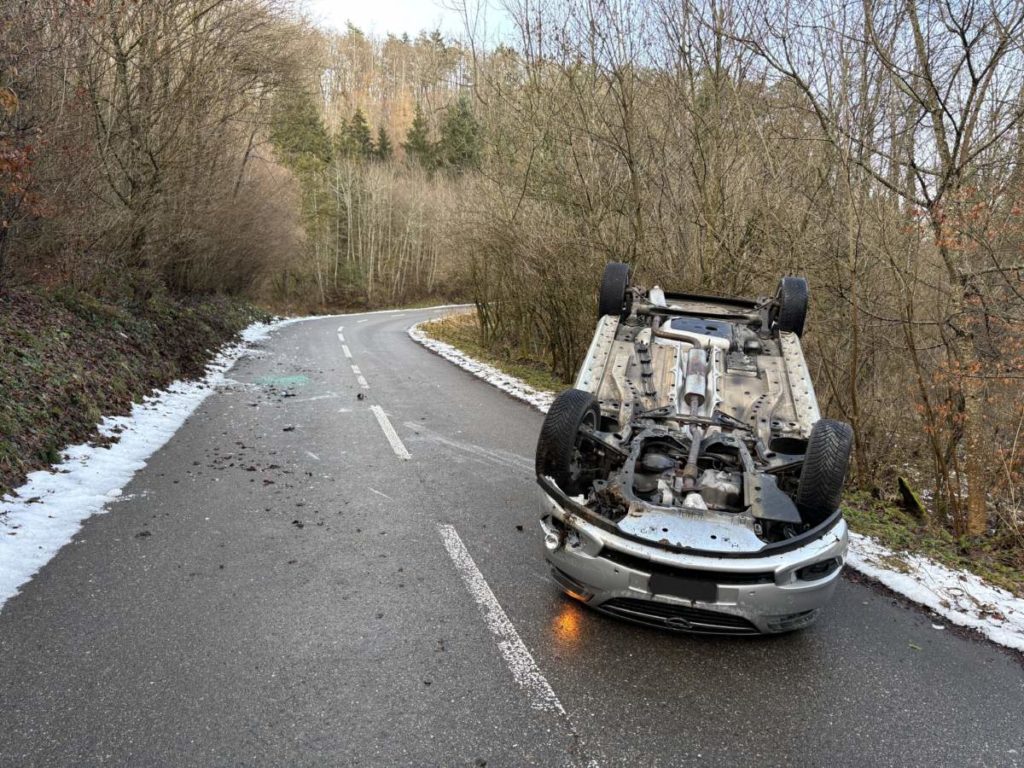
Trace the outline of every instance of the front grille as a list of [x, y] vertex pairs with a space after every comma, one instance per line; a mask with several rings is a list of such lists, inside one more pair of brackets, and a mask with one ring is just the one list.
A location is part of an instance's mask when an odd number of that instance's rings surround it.
[[738, 616], [676, 604], [620, 597], [608, 601], [597, 607], [604, 611], [622, 618], [660, 628], [678, 631], [712, 634], [745, 635], [759, 634], [757, 628], [748, 620]]
[[679, 568], [663, 565], [613, 549], [606, 547], [598, 555], [603, 558], [631, 569], [650, 574], [657, 573], [676, 576], [698, 581], [711, 582], [721, 585], [738, 585], [775, 584], [774, 572], [733, 573], [735, 572]]
[[818, 608], [799, 613], [773, 617], [767, 620], [767, 624], [772, 631], [780, 632], [796, 630], [810, 625], [815, 621], [819, 612]]

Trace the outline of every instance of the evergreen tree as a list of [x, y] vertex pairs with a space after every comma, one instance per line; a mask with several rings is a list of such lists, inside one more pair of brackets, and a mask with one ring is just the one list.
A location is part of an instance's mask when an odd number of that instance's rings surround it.
[[457, 172], [479, 168], [482, 154], [482, 139], [480, 125], [473, 114], [468, 97], [462, 94], [456, 103], [449, 106], [440, 127], [440, 136], [436, 149], [437, 165]]
[[431, 46], [438, 51], [443, 52], [448, 48], [440, 31], [436, 29], [430, 33], [428, 38], [430, 47]]
[[434, 148], [429, 138], [429, 130], [426, 118], [421, 105], [417, 103], [412, 124], [406, 136], [406, 141], [401, 145], [410, 161], [418, 162], [425, 168], [430, 169], [434, 168]]
[[377, 159], [385, 162], [390, 160], [393, 153], [393, 149], [390, 138], [384, 126], [382, 125], [378, 128], [377, 140], [375, 150], [375, 155]]
[[330, 161], [332, 153], [331, 141], [323, 124], [319, 110], [311, 94], [301, 90], [281, 91], [273, 106], [271, 125], [271, 140], [281, 160], [294, 169], [301, 171], [314, 170], [317, 165], [325, 165]]
[[323, 123], [313, 91], [281, 90], [273, 104], [270, 125], [270, 136], [277, 158], [298, 177], [301, 195], [300, 210], [302, 226], [305, 232], [312, 236], [325, 228], [332, 217], [330, 200], [324, 188], [324, 175], [335, 155], [331, 139]]
[[350, 127], [348, 121], [342, 118], [337, 131], [333, 139], [333, 143], [335, 155], [340, 158], [351, 158], [355, 153], [354, 146], [352, 140]]
[[357, 108], [353, 116], [348, 132], [348, 136], [351, 146], [353, 154], [357, 157], [367, 159], [372, 157], [374, 150], [371, 132], [369, 125], [361, 110]]

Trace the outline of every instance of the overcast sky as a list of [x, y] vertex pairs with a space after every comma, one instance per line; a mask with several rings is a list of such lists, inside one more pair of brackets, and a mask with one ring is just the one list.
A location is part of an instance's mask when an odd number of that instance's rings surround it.
[[[431, 0], [305, 0], [305, 5], [314, 18], [322, 25], [343, 29], [348, 21], [367, 33], [383, 36], [388, 33], [399, 35], [406, 33], [412, 38], [420, 31], [438, 28], [447, 36], [462, 36], [463, 26], [460, 15]], [[498, 14], [490, 12], [492, 18]]]

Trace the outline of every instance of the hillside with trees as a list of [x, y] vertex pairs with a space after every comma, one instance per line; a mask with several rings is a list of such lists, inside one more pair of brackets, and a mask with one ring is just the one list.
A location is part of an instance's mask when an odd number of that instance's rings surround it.
[[592, 333], [597, 278], [606, 261], [627, 261], [640, 282], [720, 294], [764, 294], [785, 274], [804, 274], [812, 286], [813, 315], [805, 341], [823, 410], [852, 424], [857, 437], [852, 486], [885, 497], [903, 475], [930, 500], [924, 517], [910, 522], [952, 540], [961, 550], [992, 549], [1006, 566], [1024, 566], [1024, 344], [1024, 3], [897, 2], [888, 4], [651, 2], [506, 4], [516, 27], [516, 41], [490, 48], [429, 33], [410, 38], [318, 30], [279, 0], [154, 0], [4, 2], [0, 83], [0, 284], [6, 292], [41, 289], [79, 292], [140, 314], [158, 296], [230, 295], [297, 312], [463, 298], [476, 303], [482, 344], [502, 355], [542, 360], [562, 381], [569, 381]]

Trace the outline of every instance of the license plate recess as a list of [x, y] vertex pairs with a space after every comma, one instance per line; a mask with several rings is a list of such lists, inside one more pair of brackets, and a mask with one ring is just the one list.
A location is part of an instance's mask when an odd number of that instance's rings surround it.
[[649, 587], [651, 592], [655, 594], [672, 596], [693, 601], [710, 602], [717, 602], [718, 596], [718, 585], [712, 582], [668, 574], [655, 573], [649, 577]]

